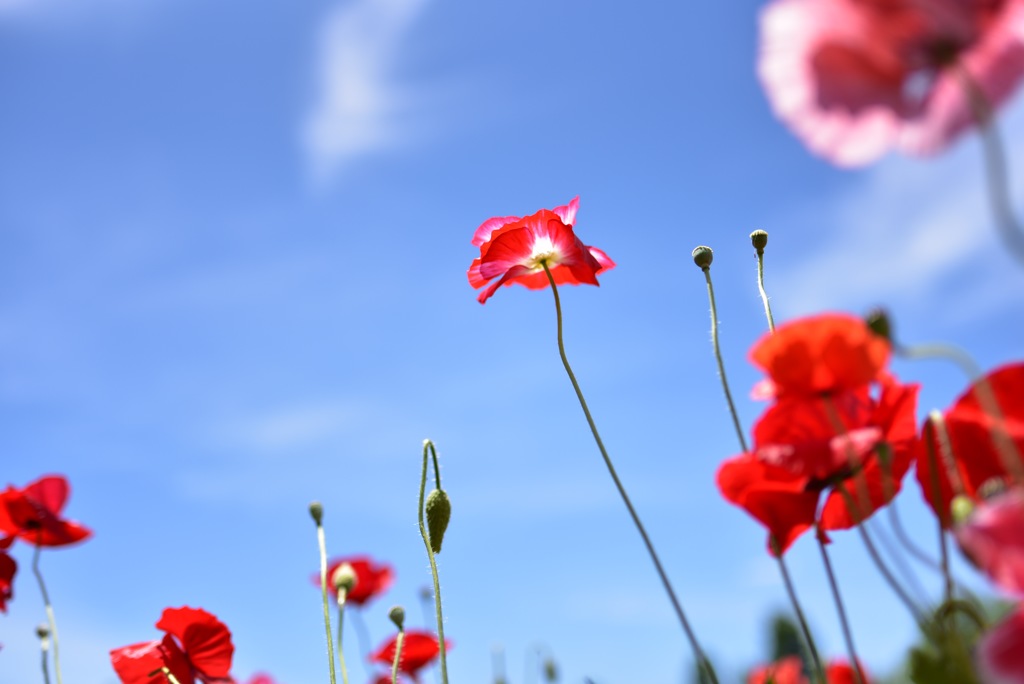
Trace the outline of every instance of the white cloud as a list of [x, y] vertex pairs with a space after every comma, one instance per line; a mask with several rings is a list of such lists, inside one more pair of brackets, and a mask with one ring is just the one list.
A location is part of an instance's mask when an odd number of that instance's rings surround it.
[[223, 432], [222, 436], [228, 443], [263, 452], [285, 453], [293, 449], [321, 443], [342, 434], [356, 426], [365, 418], [365, 411], [350, 402], [326, 402], [290, 407], [230, 424]]
[[[1013, 306], [1015, 295], [1006, 285], [1007, 278], [1018, 277], [1019, 267], [1001, 244], [987, 199], [981, 144], [976, 133], [943, 156], [927, 160], [892, 157], [866, 173], [861, 182], [837, 196], [831, 196], [797, 208], [796, 214], [773, 222], [783, 233], [789, 224], [817, 225], [830, 236], [809, 247], [791, 251], [792, 258], [777, 251], [770, 290], [778, 296], [779, 307], [786, 315], [801, 314], [837, 307], [863, 309], [876, 304], [912, 304], [927, 293], [944, 292], [946, 315], [954, 314], [961, 322]], [[1021, 175], [1024, 161], [1024, 109], [1017, 107], [1002, 124], [1011, 174]], [[1015, 192], [1017, 207], [1023, 206], [1024, 193]]]
[[409, 87], [401, 85], [394, 72], [405, 38], [426, 4], [426, 0], [354, 0], [337, 8], [329, 15], [322, 28], [319, 69], [320, 91], [318, 100], [305, 125], [304, 140], [317, 177], [322, 179], [335, 172], [356, 157], [379, 150], [391, 148], [408, 140], [412, 132], [407, 119], [419, 100]]

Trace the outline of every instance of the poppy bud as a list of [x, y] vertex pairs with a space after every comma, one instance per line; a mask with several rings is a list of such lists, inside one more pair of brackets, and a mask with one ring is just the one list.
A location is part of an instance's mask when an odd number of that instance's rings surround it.
[[692, 257], [696, 265], [703, 270], [709, 268], [713, 259], [713, 251], [710, 247], [704, 246], [697, 246], [692, 252]]
[[758, 253], [763, 253], [768, 241], [768, 233], [763, 230], [755, 230], [749, 235], [753, 246]]
[[444, 535], [450, 519], [451, 511], [450, 500], [445, 490], [433, 489], [428, 496], [425, 505], [431, 548], [435, 554], [440, 553]]
[[554, 660], [550, 658], [545, 660], [543, 667], [545, 680], [547, 682], [556, 682], [558, 678], [558, 673], [557, 666]]
[[396, 605], [389, 610], [389, 618], [401, 632], [404, 628], [405, 611], [402, 607]]
[[971, 514], [974, 509], [974, 504], [970, 498], [964, 495], [957, 495], [953, 500], [951, 504], [951, 512], [955, 524], [963, 523]]
[[316, 524], [319, 526], [322, 524], [323, 510], [322, 504], [318, 501], [314, 501], [309, 504], [309, 511]]
[[37, 625], [36, 631], [36, 635], [40, 640], [44, 640], [48, 639], [50, 632], [48, 625], [44, 623]]
[[884, 309], [878, 308], [869, 312], [865, 317], [865, 322], [868, 328], [876, 335], [890, 342], [892, 341], [892, 332], [891, 323], [887, 313]]
[[331, 577], [331, 581], [332, 585], [337, 592], [345, 591], [346, 595], [357, 585], [358, 578], [351, 564], [347, 563], [342, 563], [336, 568]]

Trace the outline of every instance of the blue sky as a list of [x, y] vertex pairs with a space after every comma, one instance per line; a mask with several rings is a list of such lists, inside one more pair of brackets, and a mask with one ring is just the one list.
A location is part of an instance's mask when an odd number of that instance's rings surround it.
[[[1019, 358], [1021, 273], [1001, 249], [987, 215], [979, 141], [971, 135], [936, 160], [892, 158], [860, 172], [840, 171], [813, 157], [772, 115], [754, 75], [757, 6], [732, 3], [599, 5], [591, 2], [387, 0], [274, 3], [143, 0], [0, 0], [0, 444], [6, 481], [21, 486], [47, 472], [65, 473], [75, 488], [67, 512], [97, 532], [89, 543], [43, 556], [60, 627], [65, 674], [80, 684], [113, 684], [107, 650], [158, 636], [153, 626], [165, 606], [200, 605], [226, 621], [235, 635], [237, 677], [264, 669], [284, 684], [326, 681], [319, 596], [307, 581], [318, 560], [308, 501], [324, 501], [331, 554], [368, 553], [396, 565], [397, 585], [365, 615], [376, 646], [387, 635], [386, 609], [399, 602], [419, 625], [418, 590], [430, 580], [415, 518], [421, 441], [435, 439], [455, 511], [440, 561], [453, 682], [487, 681], [494, 645], [506, 648], [510, 678], [522, 683], [525, 653], [546, 643], [570, 682], [681, 682], [688, 673], [688, 648], [593, 444], [557, 356], [551, 293], [505, 288], [482, 308], [466, 281], [473, 230], [489, 216], [529, 213], [582, 197], [577, 233], [619, 262], [598, 287], [565, 288], [566, 344], [600, 429], [703, 642], [730, 682], [764, 655], [766, 618], [786, 603], [759, 526], [720, 499], [712, 481], [719, 462], [737, 451], [711, 356], [704, 280], [688, 257], [694, 245], [711, 244], [727, 368], [748, 427], [762, 408], [744, 397], [758, 377], [744, 356], [764, 329], [748, 232], [768, 229], [767, 284], [779, 319], [833, 308], [857, 312], [885, 303], [905, 341], [943, 340], [969, 348], [985, 368]], [[910, 619], [882, 585], [853, 534], [837, 535], [834, 552], [864, 659], [878, 673], [890, 670], [914, 635]], [[33, 628], [44, 616], [22, 546], [16, 596], [0, 623], [4, 681], [26, 682], [40, 676]], [[788, 555], [801, 595], [828, 654], [844, 653], [814, 546], [805, 538]], [[921, 410], [948, 405], [965, 384], [956, 370], [939, 363], [895, 364], [901, 377], [924, 382]], [[1011, 165], [1024, 165], [1024, 108], [1017, 100], [1003, 111]], [[898, 504], [924, 545], [935, 538], [910, 483]]]

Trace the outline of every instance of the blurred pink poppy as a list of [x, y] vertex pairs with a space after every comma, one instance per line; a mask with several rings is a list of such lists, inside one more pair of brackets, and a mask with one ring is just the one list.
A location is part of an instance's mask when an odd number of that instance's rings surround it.
[[761, 46], [758, 71], [773, 109], [815, 153], [839, 165], [854, 166], [872, 162], [894, 147], [911, 154], [937, 153], [977, 121], [966, 88], [976, 89], [984, 107], [995, 108], [1012, 95], [1024, 73], [1024, 1], [1012, 0], [774, 0], [761, 14]]
[[1000, 587], [1010, 592], [1024, 593], [1024, 489], [1013, 488], [979, 503], [967, 518], [954, 527], [956, 538], [965, 554]]
[[1024, 681], [1024, 641], [1024, 608], [1019, 604], [1013, 613], [983, 635], [976, 646], [975, 653], [982, 679], [987, 684], [1018, 684]]

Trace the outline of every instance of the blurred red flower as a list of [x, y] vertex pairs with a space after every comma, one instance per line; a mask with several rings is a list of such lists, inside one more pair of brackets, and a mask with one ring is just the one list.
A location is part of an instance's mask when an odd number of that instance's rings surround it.
[[90, 537], [93, 532], [79, 523], [63, 519], [60, 515], [69, 495], [70, 489], [66, 479], [58, 475], [47, 475], [21, 489], [10, 486], [0, 494], [0, 534], [16, 536], [30, 544], [42, 546], [60, 546], [72, 544]]
[[[331, 579], [336, 570], [342, 565], [346, 563], [350, 565], [356, 577], [356, 583], [347, 596], [346, 602], [361, 606], [371, 599], [385, 592], [392, 584], [394, 580], [394, 572], [391, 566], [385, 563], [378, 563], [368, 556], [352, 556], [334, 559], [328, 564], [327, 577], [329, 593], [333, 593]], [[320, 588], [320, 574], [312, 575], [312, 582]]]
[[[943, 415], [954, 459], [954, 468], [952, 472], [943, 466], [940, 455], [936, 453], [939, 505], [936, 507], [932, 463], [924, 434], [917, 444], [916, 463], [917, 478], [924, 498], [947, 528], [952, 524], [950, 505], [954, 495], [951, 477], [958, 480], [965, 495], [977, 500], [979, 490], [985, 483], [994, 480], [1010, 483], [1013, 479], [996, 445], [994, 431], [999, 430], [1007, 434], [1012, 445], [1009, 456], [1019, 461], [1024, 452], [1024, 362], [999, 367], [984, 378], [1002, 414], [1002, 420], [998, 420], [989, 414], [978, 399], [978, 382], [964, 392]], [[935, 433], [927, 423], [924, 433]]]
[[205, 684], [234, 684], [230, 671], [234, 649], [229, 629], [213, 615], [202, 609], [184, 607], [165, 609], [156, 627], [166, 632], [164, 639], [135, 644], [110, 651], [112, 665], [123, 684], [166, 684], [166, 678], [159, 670], [165, 667], [183, 684], [193, 684], [197, 677]]
[[756, 392], [759, 398], [782, 397], [789, 395], [812, 396], [860, 388], [880, 378], [890, 355], [890, 343], [872, 332], [863, 320], [851, 315], [830, 313], [798, 319], [778, 326], [775, 331], [762, 337], [750, 350], [750, 360], [767, 373], [768, 378]]
[[546, 263], [556, 284], [585, 284], [599, 285], [596, 275], [612, 268], [616, 265], [602, 250], [584, 245], [575, 235], [573, 230], [579, 202], [577, 196], [568, 205], [557, 207], [553, 210], [543, 209], [528, 217], [496, 217], [486, 220], [475, 232], [472, 244], [481, 248], [480, 257], [473, 260], [467, 274], [470, 283], [476, 290], [489, 285], [478, 297], [479, 303], [485, 303], [500, 286], [518, 283], [530, 289], [542, 289], [550, 284], [542, 266]]
[[988, 575], [995, 584], [1009, 592], [1024, 594], [1024, 489], [1016, 487], [995, 495], [979, 503], [967, 518], [954, 526], [955, 535], [962, 550], [975, 565]]
[[[436, 636], [430, 632], [419, 630], [408, 630], [405, 634], [399, 664], [399, 671], [409, 675], [413, 680], [418, 682], [418, 672], [436, 659], [440, 653], [440, 645]], [[380, 647], [370, 657], [370, 661], [379, 662], [391, 666], [394, 660], [397, 640], [397, 635]], [[445, 646], [447, 652], [452, 646], [451, 641], [446, 639]]]
[[17, 565], [14, 559], [4, 551], [0, 550], [0, 611], [6, 612], [6, 603], [13, 598], [13, 579], [17, 569]]
[[789, 656], [769, 665], [758, 667], [747, 677], [747, 684], [807, 684], [807, 680], [803, 673], [803, 662], [798, 656]]
[[[816, 513], [824, 530], [847, 529], [888, 503], [901, 488], [901, 482], [911, 464], [916, 435], [915, 405], [918, 386], [900, 384], [885, 375], [876, 399], [870, 386], [817, 398], [787, 395], [768, 408], [755, 425], [753, 450], [723, 462], [717, 474], [717, 483], [725, 499], [743, 508], [766, 527], [778, 545], [779, 553], [784, 552], [801, 534], [815, 524]], [[819, 494], [827, 491], [826, 499], [818, 514]], [[849, 511], [847, 497], [855, 504], [856, 511]], [[887, 464], [878, 456], [881, 449], [886, 452]]]
[[1017, 0], [987, 0], [979, 3], [960, 0], [774, 0], [761, 14], [761, 45], [758, 72], [774, 111], [816, 153], [840, 165], [858, 165], [872, 162], [894, 146], [914, 155], [938, 152], [975, 122], [971, 104], [959, 72], [966, 73], [989, 106], [998, 106], [1014, 92], [1024, 72], [1024, 4]]
[[[829, 663], [825, 673], [828, 684], [857, 684], [858, 680], [854, 669], [848, 662], [837, 660]], [[871, 684], [870, 678], [865, 670], [864, 675], [868, 680], [863, 684]], [[863, 663], [861, 665], [863, 670]]]
[[1018, 604], [1013, 612], [1001, 622], [992, 628], [981, 637], [976, 646], [975, 655], [983, 681], [995, 684], [1012, 684], [1024, 682], [1024, 650], [1021, 646], [1024, 642], [1024, 605]]

